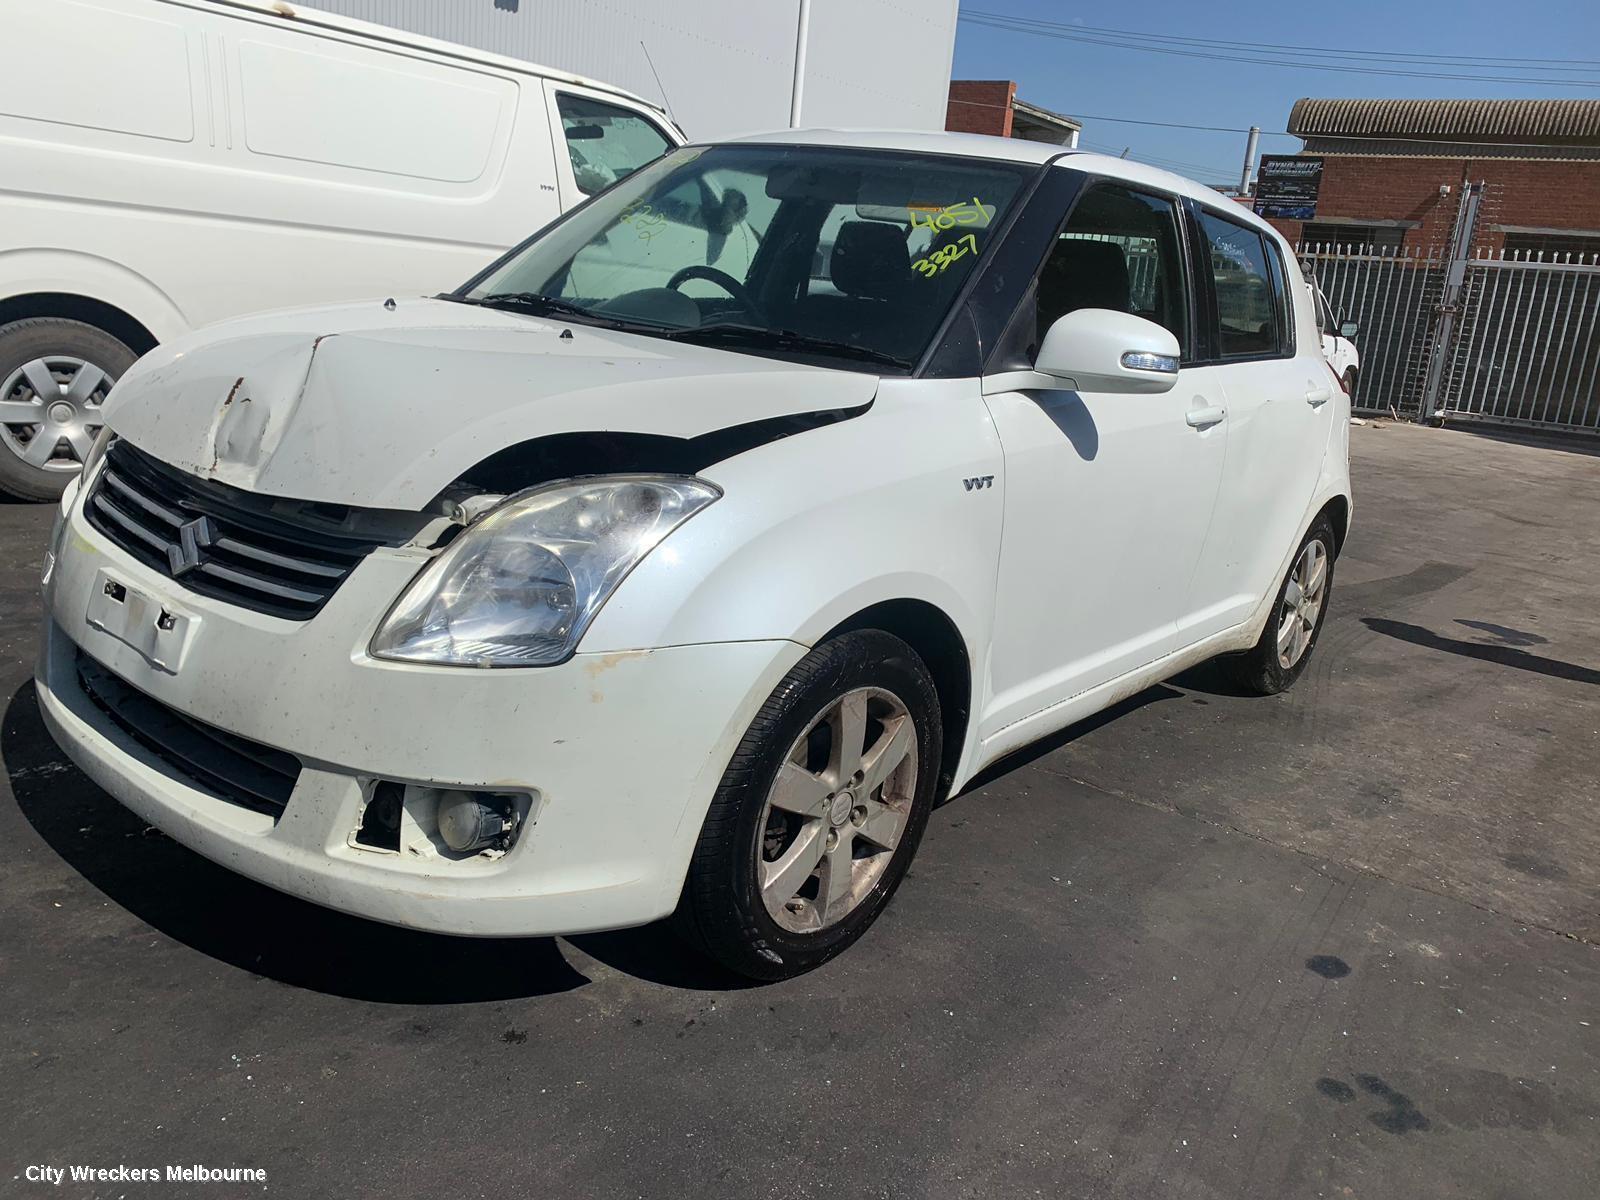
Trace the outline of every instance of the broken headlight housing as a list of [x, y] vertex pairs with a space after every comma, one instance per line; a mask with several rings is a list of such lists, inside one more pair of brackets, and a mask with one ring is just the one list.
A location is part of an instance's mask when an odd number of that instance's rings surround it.
[[378, 629], [369, 649], [378, 658], [454, 666], [505, 667], [554, 665], [570, 657], [597, 612], [633, 567], [676, 527], [722, 494], [715, 486], [694, 478], [638, 475], [602, 477], [547, 485], [514, 495], [460, 534], [407, 588]]

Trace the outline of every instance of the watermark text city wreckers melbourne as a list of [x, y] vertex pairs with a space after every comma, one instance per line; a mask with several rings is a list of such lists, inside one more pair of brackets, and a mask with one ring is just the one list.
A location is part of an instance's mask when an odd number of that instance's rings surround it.
[[266, 1183], [267, 1177], [266, 1169], [245, 1167], [214, 1167], [197, 1164], [182, 1165], [170, 1164], [160, 1167], [138, 1167], [121, 1164], [111, 1167], [98, 1167], [78, 1165], [29, 1164], [22, 1173], [22, 1178], [29, 1182], [59, 1186], [64, 1183], [118, 1183], [173, 1182], [216, 1183], [229, 1182]]

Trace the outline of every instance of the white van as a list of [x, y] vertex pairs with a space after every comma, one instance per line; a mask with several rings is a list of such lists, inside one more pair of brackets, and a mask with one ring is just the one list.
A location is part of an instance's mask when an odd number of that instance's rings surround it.
[[251, 311], [319, 301], [434, 292], [452, 287], [560, 213], [684, 140], [662, 110], [619, 89], [553, 70], [283, 3], [237, 0], [0, 0], [0, 34], [6, 61], [0, 92], [0, 489], [27, 498], [52, 498], [77, 472], [99, 425], [98, 406], [111, 384], [140, 354], [198, 326]]

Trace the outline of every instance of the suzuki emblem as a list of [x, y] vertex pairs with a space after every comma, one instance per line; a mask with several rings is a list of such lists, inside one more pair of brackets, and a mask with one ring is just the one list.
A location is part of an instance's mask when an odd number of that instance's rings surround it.
[[168, 545], [167, 552], [170, 573], [175, 579], [200, 566], [203, 560], [202, 551], [216, 542], [217, 536], [214, 524], [207, 515], [185, 522], [179, 529], [177, 542]]

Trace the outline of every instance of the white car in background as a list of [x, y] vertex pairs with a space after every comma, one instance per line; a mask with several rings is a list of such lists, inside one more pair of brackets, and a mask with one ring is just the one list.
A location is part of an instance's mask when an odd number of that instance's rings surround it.
[[106, 392], [138, 355], [213, 321], [265, 309], [378, 295], [429, 294], [455, 285], [535, 229], [684, 140], [661, 109], [606, 84], [455, 45], [269, 0], [0, 0], [0, 44], [8, 61], [0, 85], [0, 491], [28, 499], [54, 499], [78, 471], [98, 429]]
[[1014, 750], [1212, 657], [1251, 691], [1280, 692], [1303, 673], [1320, 631], [1350, 514], [1347, 403], [1321, 354], [1313, 305], [1289, 246], [1268, 225], [1201, 185], [1134, 163], [1022, 141], [941, 134], [788, 132], [670, 152], [553, 224], [451, 294], [259, 315], [179, 339], [140, 360], [113, 391], [91, 461], [63, 498], [45, 569], [46, 626], [35, 679], [47, 727], [90, 777], [171, 837], [238, 872], [316, 903], [408, 927], [479, 936], [555, 934], [639, 925], [673, 914], [687, 937], [736, 971], [773, 979], [814, 967], [856, 940], [900, 884], [935, 803]]
[[1307, 286], [1313, 298], [1323, 354], [1332, 368], [1347, 396], [1354, 400], [1360, 372], [1360, 356], [1354, 340], [1358, 333], [1358, 324], [1343, 320], [1341, 314], [1336, 314], [1331, 304], [1314, 282], [1308, 282]]

